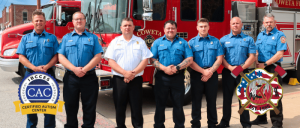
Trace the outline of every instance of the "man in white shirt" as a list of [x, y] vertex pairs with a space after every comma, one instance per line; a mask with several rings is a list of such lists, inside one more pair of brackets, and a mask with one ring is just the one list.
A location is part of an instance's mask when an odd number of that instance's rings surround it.
[[153, 55], [147, 47], [143, 39], [134, 35], [133, 36], [134, 26], [131, 18], [125, 18], [122, 20], [121, 27], [122, 35], [117, 37], [111, 41], [110, 45], [109, 45], [105, 54], [105, 58], [108, 58], [108, 65], [112, 68], [113, 80], [113, 93], [114, 101], [115, 105], [116, 115], [117, 128], [126, 128], [125, 123], [126, 111], [126, 107], [128, 102], [130, 103], [131, 109], [132, 124], [134, 128], [143, 128], [142, 101], [142, 87], [143, 79], [141, 75], [143, 75], [143, 71], [146, 66], [148, 62], [148, 58], [151, 58]]

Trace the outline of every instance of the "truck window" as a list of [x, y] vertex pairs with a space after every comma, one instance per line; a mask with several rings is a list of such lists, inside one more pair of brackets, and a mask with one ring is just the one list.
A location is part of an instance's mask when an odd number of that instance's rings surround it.
[[80, 8], [76, 7], [63, 7], [62, 10], [62, 22], [60, 26], [66, 26], [68, 22], [72, 22], [72, 16], [75, 12], [80, 11]]
[[203, 18], [207, 18], [210, 22], [222, 22], [224, 19], [224, 0], [202, 0], [202, 16]]
[[[164, 20], [166, 15], [166, 1], [168, 0], [155, 0], [151, 1], [153, 2], [153, 16], [152, 14], [153, 20]], [[135, 0], [133, 3], [133, 8], [132, 15], [134, 19], [138, 20], [142, 20], [142, 15], [144, 11], [143, 10], [143, 1], [141, 0]]]
[[197, 7], [197, 3], [196, 0], [181, 0], [181, 7], [180, 11], [181, 9], [180, 14], [182, 22], [183, 21], [195, 21], [196, 19], [197, 9], [196, 5]]
[[42, 12], [46, 13], [45, 14], [45, 17], [46, 21], [51, 20], [53, 12], [53, 6], [51, 5], [47, 5], [49, 6], [45, 6], [42, 10]]

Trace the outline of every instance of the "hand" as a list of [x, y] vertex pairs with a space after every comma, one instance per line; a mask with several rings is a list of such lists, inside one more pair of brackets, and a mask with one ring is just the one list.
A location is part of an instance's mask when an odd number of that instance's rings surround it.
[[238, 66], [230, 66], [232, 65], [228, 66], [228, 68], [231, 72]]
[[129, 79], [125, 78], [124, 77], [124, 81], [125, 83], [129, 83], [131, 81]]
[[203, 71], [202, 76], [207, 76], [211, 77], [213, 74], [213, 73], [210, 68], [208, 69], [204, 69], [204, 73]]
[[207, 76], [202, 76], [201, 81], [205, 82], [209, 81], [207, 80], [211, 78]]
[[83, 77], [86, 73], [86, 72], [82, 70], [82, 67], [75, 67], [72, 71], [74, 72], [77, 77]]
[[256, 66], [256, 68], [263, 68], [264, 69], [265, 68], [264, 63], [258, 63]]
[[135, 78], [135, 74], [136, 76], [135, 71], [124, 71], [123, 75], [124, 77], [125, 78], [129, 80], [128, 82]]
[[[172, 65], [170, 65], [173, 75], [174, 74], [178, 71], [176, 68], [176, 66]], [[169, 66], [168, 65], [168, 67], [169, 67]]]
[[35, 72], [43, 72], [43, 66], [39, 66], [35, 67], [32, 69], [30, 70], [33, 70]]
[[171, 75], [175, 74], [172, 72], [172, 66], [173, 66], [175, 65], [170, 65], [163, 70], [166, 74]]
[[50, 67], [47, 67], [46, 65], [42, 67], [44, 73], [45, 72], [46, 73], [49, 68]]

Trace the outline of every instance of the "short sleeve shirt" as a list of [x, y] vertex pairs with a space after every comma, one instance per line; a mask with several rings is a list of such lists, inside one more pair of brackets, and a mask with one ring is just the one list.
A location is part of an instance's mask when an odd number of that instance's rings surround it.
[[23, 36], [21, 41], [17, 49], [17, 54], [21, 54], [25, 56], [29, 61], [29, 62], [35, 66], [40, 66], [48, 64], [53, 57], [55, 55], [59, 45], [57, 39], [55, 35], [48, 33], [44, 30], [41, 34], [37, 34], [34, 29], [33, 32], [30, 33]]
[[83, 67], [87, 65], [94, 56], [100, 53], [104, 53], [103, 52], [102, 48], [98, 41], [98, 37], [95, 35], [86, 31], [86, 30], [80, 35], [75, 32], [75, 30], [71, 33], [69, 33], [64, 36], [62, 40], [62, 42], [59, 46], [57, 53], [64, 55], [74, 66], [79, 67]]
[[[275, 28], [272, 31], [267, 34], [266, 31], [260, 32], [257, 38], [256, 45], [256, 49], [258, 52], [258, 61], [263, 62], [265, 62], [273, 57], [278, 51], [287, 50], [286, 36], [285, 36], [283, 32], [280, 31]], [[283, 61], [282, 57], [281, 59], [276, 62], [281, 62]]]
[[223, 52], [223, 48], [222, 48], [218, 39], [214, 37], [209, 35], [205, 37], [200, 37], [198, 34], [197, 36], [193, 38], [188, 42], [192, 50], [194, 58], [193, 60], [201, 67], [203, 68], [206, 67], [212, 67], [212, 66], [216, 60], [216, 57], [224, 54]]
[[241, 33], [237, 35], [233, 35], [231, 32], [230, 34], [226, 35], [220, 39], [221, 44], [224, 50], [225, 60], [231, 65], [235, 66], [243, 64], [248, 58], [250, 53], [256, 54], [255, 44], [254, 41], [252, 37], [241, 32]]
[[181, 63], [184, 59], [189, 57], [193, 57], [193, 54], [191, 49], [188, 44], [184, 39], [179, 37], [176, 35], [175, 39], [172, 42], [166, 38], [165, 34], [164, 36], [159, 38], [155, 40], [152, 47], [151, 46], [151, 51], [153, 55], [153, 57], [151, 58], [157, 59], [162, 65], [166, 66], [173, 65], [177, 65]]
[[[104, 56], [106, 58], [114, 60], [119, 66], [125, 70], [130, 71], [134, 70], [140, 63], [142, 60], [150, 58], [153, 56], [152, 54], [146, 45], [145, 41], [139, 37], [137, 37], [133, 35], [130, 41], [127, 42], [124, 38], [123, 35], [121, 35], [112, 40], [108, 47]], [[112, 69], [112, 74], [115, 75], [123, 77], [123, 75], [118, 73]], [[135, 76], [139, 76], [143, 75], [143, 71], [139, 73]]]

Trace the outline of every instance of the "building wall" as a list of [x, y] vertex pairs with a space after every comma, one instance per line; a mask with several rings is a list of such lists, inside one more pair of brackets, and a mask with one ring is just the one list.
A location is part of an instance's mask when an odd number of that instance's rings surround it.
[[14, 5], [14, 26], [22, 24], [24, 24], [23, 16], [23, 12], [27, 12], [27, 21], [32, 21], [32, 15], [33, 11], [35, 11], [37, 7], [38, 6], [32, 5]]

